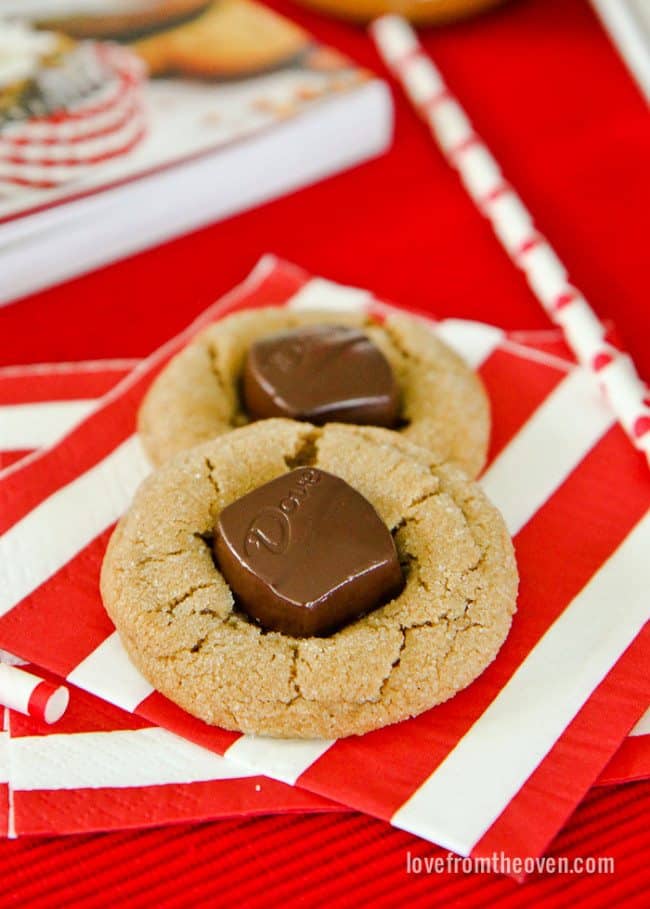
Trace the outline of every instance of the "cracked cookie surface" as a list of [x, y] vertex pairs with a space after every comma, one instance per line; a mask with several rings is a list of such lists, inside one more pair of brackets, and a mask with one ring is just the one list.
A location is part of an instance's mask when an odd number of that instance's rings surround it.
[[442, 342], [419, 319], [401, 314], [390, 314], [381, 325], [366, 314], [325, 311], [293, 311], [285, 307], [268, 307], [231, 315], [209, 327], [173, 359], [153, 383], [140, 409], [138, 430], [149, 457], [156, 466], [181, 451], [249, 422], [240, 400], [239, 382], [247, 352], [253, 341], [278, 331], [314, 324], [334, 324], [358, 327], [378, 346], [390, 363], [400, 388], [403, 427], [399, 431], [405, 438], [434, 452], [443, 460], [455, 462], [472, 477], [477, 475], [485, 462], [490, 430], [489, 403], [480, 380], [458, 355]]
[[[328, 738], [359, 734], [413, 716], [445, 700], [474, 680], [494, 658], [508, 633], [515, 607], [518, 578], [512, 545], [501, 516], [475, 483], [454, 467], [440, 464], [431, 453], [389, 430], [333, 424], [322, 427], [277, 418], [252, 424], [178, 455], [144, 482], [110, 540], [101, 575], [102, 600], [135, 664], [155, 688], [190, 713], [211, 724], [233, 730], [281, 737]], [[211, 542], [218, 515], [229, 502], [303, 463], [315, 465], [344, 479], [369, 500], [393, 534], [406, 581], [402, 594], [327, 638], [294, 638], [275, 632], [264, 632], [238, 610], [230, 590], [212, 558]]]

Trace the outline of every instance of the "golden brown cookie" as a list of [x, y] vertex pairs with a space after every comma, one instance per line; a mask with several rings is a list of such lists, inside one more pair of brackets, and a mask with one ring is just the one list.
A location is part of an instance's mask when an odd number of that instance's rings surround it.
[[282, 65], [295, 58], [309, 46], [311, 39], [306, 32], [275, 12], [250, 0], [217, 0], [198, 16], [179, 27], [146, 37], [133, 43], [132, 47], [146, 62], [152, 75], [179, 74], [204, 78], [231, 78], [255, 73]]
[[440, 24], [468, 17], [502, 3], [505, 0], [398, 0], [335, 0], [298, 0], [303, 4], [323, 12], [345, 18], [364, 22], [389, 13], [397, 13], [416, 23]]
[[232, 315], [209, 327], [169, 363], [153, 384], [142, 405], [138, 419], [138, 429], [147, 453], [155, 464], [159, 464], [178, 452], [247, 423], [239, 393], [239, 380], [246, 354], [252, 342], [274, 332], [309, 324], [340, 324], [360, 327], [383, 352], [391, 364], [400, 386], [403, 427], [400, 432], [410, 441], [436, 452], [443, 460], [452, 460], [472, 476], [476, 476], [485, 462], [490, 432], [489, 403], [480, 380], [458, 355], [435, 337], [421, 321], [403, 314], [391, 314], [381, 325], [365, 314], [306, 311], [269, 307]]
[[103, 4], [93, 12], [91, 3], [87, 11], [74, 11], [67, 14], [63, 12], [55, 18], [47, 15], [48, 11], [47, 3], [42, 3], [34, 15], [41, 26], [57, 29], [75, 37], [90, 38], [122, 38], [151, 29], [169, 28], [205, 9], [211, 0], [143, 0], [135, 0], [128, 9], [125, 4], [116, 4], [112, 10]]
[[[232, 432], [177, 456], [145, 481], [111, 539], [102, 569], [101, 588], [104, 602], [135, 665], [156, 688], [194, 716], [228, 729], [282, 737], [336, 737], [359, 734], [415, 715], [447, 699], [472, 682], [495, 657], [510, 628], [518, 581], [512, 545], [502, 518], [478, 487], [453, 466], [436, 464], [430, 453], [388, 430], [331, 424], [321, 429], [289, 420], [266, 420]], [[372, 504], [393, 535], [405, 577], [405, 588], [395, 599], [328, 637], [297, 638], [262, 630], [239, 611], [212, 554], [212, 536], [221, 509], [248, 492], [298, 465], [315, 465], [345, 480]]]

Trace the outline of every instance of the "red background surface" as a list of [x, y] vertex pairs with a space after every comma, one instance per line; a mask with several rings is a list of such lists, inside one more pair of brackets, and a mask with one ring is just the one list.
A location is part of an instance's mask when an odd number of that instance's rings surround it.
[[[410, 303], [435, 314], [482, 319], [509, 328], [548, 328], [546, 318], [436, 150], [404, 101], [397, 95], [396, 141], [391, 154], [313, 187], [0, 310], [0, 360], [3, 364], [147, 354], [242, 277], [264, 251], [272, 251], [328, 278], [368, 287], [386, 298]], [[267, 818], [141, 832], [0, 843], [0, 905], [51, 907], [242, 905], [484, 906], [647, 905], [650, 783], [593, 792], [552, 848], [557, 855], [614, 855], [618, 869], [613, 877], [562, 876], [533, 879], [522, 887], [493, 875], [406, 875], [406, 853], [432, 855], [435, 848], [361, 815]], [[645, 378], [650, 377], [649, 319], [646, 304], [650, 192], [650, 130], [645, 103], [583, 0], [516, 0], [478, 20], [424, 33], [425, 43], [502, 165], [568, 267], [573, 280], [603, 317], [612, 317]], [[379, 72], [382, 68], [364, 31], [273, 2], [320, 36]]]

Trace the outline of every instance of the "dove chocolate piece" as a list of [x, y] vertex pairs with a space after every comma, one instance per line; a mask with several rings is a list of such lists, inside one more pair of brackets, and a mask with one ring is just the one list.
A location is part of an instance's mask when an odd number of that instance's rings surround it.
[[383, 354], [367, 336], [357, 329], [342, 326], [316, 325], [286, 331], [263, 338], [252, 345], [248, 353], [243, 373], [243, 398], [248, 413], [254, 420], [282, 416], [322, 424], [326, 422], [341, 422], [391, 427], [396, 425], [399, 415], [399, 391], [390, 365]]
[[265, 628], [298, 637], [327, 635], [395, 596], [403, 588], [403, 578], [392, 536], [370, 503], [343, 480], [316, 468], [303, 467], [277, 478], [232, 503], [221, 512], [215, 536], [215, 555], [222, 573], [237, 598], [240, 608]]

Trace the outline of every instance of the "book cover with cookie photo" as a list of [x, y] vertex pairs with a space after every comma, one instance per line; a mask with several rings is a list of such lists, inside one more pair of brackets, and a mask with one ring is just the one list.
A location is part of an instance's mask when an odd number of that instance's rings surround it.
[[390, 141], [392, 118], [390, 95], [385, 84], [284, 17], [252, 0], [0, 0], [0, 275], [0, 304], [293, 190], [382, 152]]

